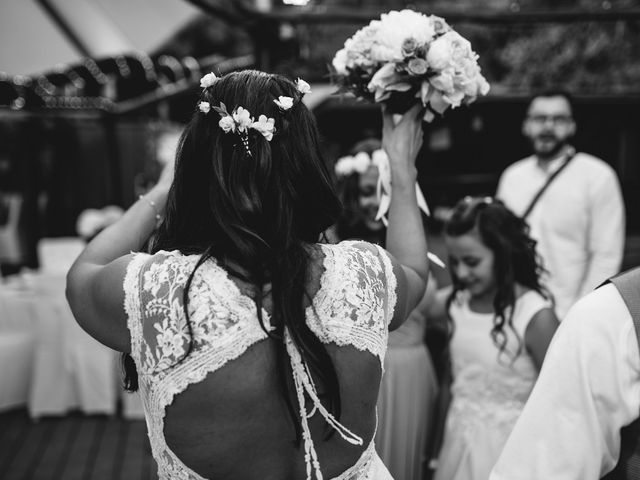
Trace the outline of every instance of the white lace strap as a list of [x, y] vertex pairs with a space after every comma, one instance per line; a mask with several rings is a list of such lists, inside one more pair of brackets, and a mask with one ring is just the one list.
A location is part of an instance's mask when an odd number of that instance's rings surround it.
[[[319, 399], [308, 368], [291, 338], [289, 332], [285, 328], [285, 341], [290, 360], [300, 411], [300, 415], [305, 452], [305, 460], [307, 475], [307, 480], [311, 480], [313, 470], [317, 480], [322, 480], [322, 474], [307, 419], [319, 412], [328, 424], [338, 432], [343, 439], [354, 445], [363, 445], [363, 439], [342, 425], [322, 404]], [[311, 413], [307, 413], [305, 403], [305, 392], [313, 402], [314, 407]]]

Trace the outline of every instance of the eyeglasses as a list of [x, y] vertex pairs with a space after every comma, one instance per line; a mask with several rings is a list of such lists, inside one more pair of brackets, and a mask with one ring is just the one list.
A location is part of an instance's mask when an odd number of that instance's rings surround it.
[[531, 115], [527, 117], [530, 122], [542, 125], [549, 121], [555, 126], [565, 126], [569, 124], [573, 121], [572, 117], [568, 115]]

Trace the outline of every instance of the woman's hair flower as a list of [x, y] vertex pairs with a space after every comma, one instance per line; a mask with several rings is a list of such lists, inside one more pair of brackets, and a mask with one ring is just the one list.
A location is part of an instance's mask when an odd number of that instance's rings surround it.
[[311, 93], [311, 89], [309, 84], [305, 81], [298, 77], [296, 81], [297, 89], [300, 93], [304, 95], [308, 93]]
[[376, 166], [380, 170], [385, 169], [383, 168], [388, 168], [388, 164], [389, 162], [388, 157], [386, 153], [383, 149], [377, 149], [372, 153], [371, 160], [372, 164]]
[[211, 108], [209, 102], [203, 101], [198, 104], [199, 110], [203, 113], [208, 114]]
[[338, 177], [347, 177], [355, 173], [362, 174], [366, 172], [371, 167], [377, 167], [380, 172], [388, 169], [388, 157], [385, 151], [381, 149], [377, 149], [370, 155], [365, 152], [359, 152], [352, 156], [341, 157], [336, 163], [334, 168], [335, 172]]
[[283, 96], [279, 96], [278, 99], [275, 99], [274, 102], [281, 110], [286, 111], [293, 107], [293, 98], [291, 97]]
[[218, 77], [212, 72], [203, 76], [200, 81], [200, 87], [204, 89], [209, 87], [213, 85], [218, 79]]
[[236, 125], [234, 120], [230, 115], [226, 115], [221, 118], [218, 123], [220, 127], [225, 133], [229, 133], [231, 131], [235, 131]]
[[249, 128], [255, 130], [261, 134], [267, 141], [271, 141], [275, 132], [275, 122], [274, 118], [269, 118], [265, 115], [260, 115], [256, 122], [248, 110], [240, 106], [229, 113], [225, 104], [221, 102], [219, 106], [212, 107], [221, 117], [217, 125], [226, 133], [235, 133], [240, 137], [248, 155], [251, 156], [251, 152], [249, 148], [248, 133]]
[[253, 122], [250, 112], [243, 107], [239, 106], [232, 114], [233, 119], [236, 125], [239, 132], [244, 132], [250, 127]]
[[275, 131], [275, 122], [274, 118], [269, 118], [264, 115], [260, 115], [257, 122], [253, 122], [250, 126], [250, 128], [254, 129], [263, 135], [267, 141], [271, 141], [273, 137], [274, 129]]

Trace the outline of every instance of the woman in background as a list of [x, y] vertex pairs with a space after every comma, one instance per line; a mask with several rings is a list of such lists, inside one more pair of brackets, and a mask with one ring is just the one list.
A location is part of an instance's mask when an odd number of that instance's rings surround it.
[[[438, 392], [438, 384], [431, 357], [424, 341], [427, 324], [427, 307], [434, 299], [436, 286], [431, 275], [423, 299], [400, 328], [390, 334], [378, 404], [378, 427], [376, 435], [376, 449], [395, 479], [422, 480], [431, 436], [434, 409]], [[388, 161], [379, 139], [371, 138], [357, 143], [351, 150], [351, 154], [338, 160], [335, 169], [345, 210], [333, 230], [339, 239], [356, 238], [383, 245], [386, 229], [382, 221], [376, 219], [380, 202], [377, 195], [377, 187], [380, 163]]]

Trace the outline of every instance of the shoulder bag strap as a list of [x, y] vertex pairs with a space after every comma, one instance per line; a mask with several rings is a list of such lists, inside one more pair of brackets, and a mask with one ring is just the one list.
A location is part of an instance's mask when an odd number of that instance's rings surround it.
[[529, 205], [523, 214], [521, 218], [526, 218], [531, 212], [543, 194], [552, 182], [565, 168], [576, 154], [575, 150], [572, 148], [567, 152], [564, 163], [551, 175], [547, 179], [545, 183], [536, 194], [531, 201]]

